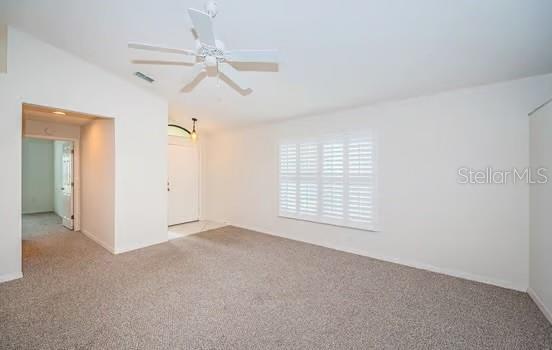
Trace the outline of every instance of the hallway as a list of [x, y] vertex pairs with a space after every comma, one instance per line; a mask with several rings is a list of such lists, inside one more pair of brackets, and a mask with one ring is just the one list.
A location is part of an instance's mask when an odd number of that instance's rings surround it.
[[72, 232], [62, 225], [62, 218], [53, 212], [48, 212], [46, 213], [24, 214], [22, 216], [22, 239], [24, 240], [31, 239], [53, 233], [65, 233]]

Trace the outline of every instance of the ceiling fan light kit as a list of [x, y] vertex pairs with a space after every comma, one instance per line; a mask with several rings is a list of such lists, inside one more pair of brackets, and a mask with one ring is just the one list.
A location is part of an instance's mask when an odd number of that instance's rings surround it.
[[[197, 38], [196, 46], [195, 50], [175, 48], [132, 42], [127, 43], [130, 49], [145, 50], [190, 56], [194, 56], [197, 60], [194, 66], [196, 76], [180, 91], [185, 92], [190, 92], [207, 76], [206, 69], [215, 70], [215, 76], [221, 77], [229, 83], [237, 88], [242, 95], [246, 95], [252, 92], [247, 83], [241, 78], [238, 70], [231, 65], [231, 63], [257, 63], [278, 64], [277, 50], [226, 50], [224, 43], [216, 38], [214, 32], [213, 19], [218, 13], [216, 1], [209, 1], [205, 6], [205, 12], [195, 9], [189, 8], [188, 13]], [[163, 61], [156, 61], [155, 63], [163, 64]]]

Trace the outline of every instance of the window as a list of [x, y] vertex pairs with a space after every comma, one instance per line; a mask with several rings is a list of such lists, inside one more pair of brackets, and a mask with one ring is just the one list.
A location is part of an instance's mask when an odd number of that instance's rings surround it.
[[376, 164], [375, 141], [370, 132], [361, 134], [347, 134], [297, 142], [289, 142], [281, 143], [279, 149], [279, 216], [368, 230], [376, 230], [377, 209], [376, 204]]
[[175, 136], [179, 137], [190, 138], [191, 133], [187, 130], [187, 129], [175, 124], [169, 124], [168, 127], [168, 135], [171, 136]]

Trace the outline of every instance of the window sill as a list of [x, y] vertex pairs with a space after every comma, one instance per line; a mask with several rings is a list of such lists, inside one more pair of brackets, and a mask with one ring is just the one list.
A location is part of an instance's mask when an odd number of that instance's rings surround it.
[[279, 218], [292, 220], [308, 222], [310, 223], [330, 226], [350, 229], [369, 232], [381, 232], [381, 229], [374, 227], [368, 227], [361, 225], [355, 225], [326, 222], [317, 221], [313, 219], [309, 219], [308, 217], [298, 217], [284, 214], [280, 213], [278, 216]]

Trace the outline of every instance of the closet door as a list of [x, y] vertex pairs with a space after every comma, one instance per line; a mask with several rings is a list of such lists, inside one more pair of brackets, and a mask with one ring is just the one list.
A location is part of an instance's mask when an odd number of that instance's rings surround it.
[[197, 148], [195, 144], [190, 142], [189, 144], [169, 144], [168, 149], [168, 181], [167, 185], [168, 193], [168, 225], [174, 225], [198, 220], [199, 214], [199, 160]]

